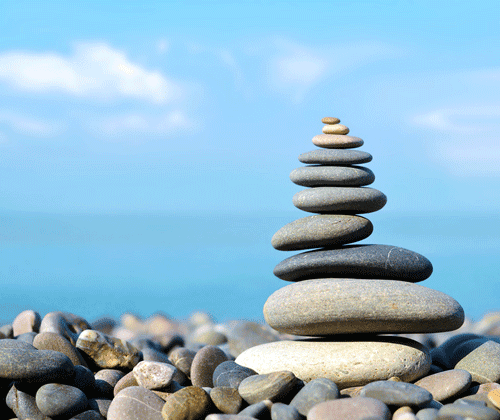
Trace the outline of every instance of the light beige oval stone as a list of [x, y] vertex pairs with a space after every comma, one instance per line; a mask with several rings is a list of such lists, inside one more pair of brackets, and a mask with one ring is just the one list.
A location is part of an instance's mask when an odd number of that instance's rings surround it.
[[351, 337], [336, 341], [314, 340], [282, 341], [260, 345], [249, 349], [239, 355], [235, 362], [240, 365], [250, 368], [261, 374], [265, 374], [278, 371], [291, 371], [300, 379], [307, 382], [317, 378], [327, 378], [331, 380], [341, 389], [364, 385], [370, 382], [388, 379], [395, 376], [406, 382], [411, 382], [423, 376], [429, 371], [431, 363], [431, 357], [426, 347], [412, 340], [399, 337], [376, 337], [372, 335], [361, 337], [354, 342]]
[[349, 133], [349, 128], [344, 125], [340, 124], [328, 124], [323, 127], [322, 132], [325, 134], [338, 134], [345, 135]]
[[319, 147], [336, 149], [337, 148], [341, 149], [348, 148], [356, 148], [361, 146], [365, 143], [361, 138], [346, 135], [336, 134], [321, 134], [316, 136], [312, 140], [313, 144]]
[[336, 124], [340, 123], [340, 119], [339, 119], [335, 117], [325, 117], [320, 121], [325, 124]]

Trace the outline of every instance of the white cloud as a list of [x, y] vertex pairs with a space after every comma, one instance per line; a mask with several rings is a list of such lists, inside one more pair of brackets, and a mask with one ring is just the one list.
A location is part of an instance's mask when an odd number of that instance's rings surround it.
[[52, 137], [61, 134], [65, 129], [64, 125], [60, 123], [52, 122], [27, 116], [17, 114], [10, 111], [0, 110], [0, 126], [4, 125], [13, 131], [20, 134], [38, 137]]
[[73, 54], [66, 56], [52, 53], [7, 52], [0, 55], [0, 81], [22, 91], [35, 92], [57, 92], [79, 97], [97, 98], [103, 100], [122, 98], [140, 99], [157, 104], [165, 104], [179, 97], [182, 90], [177, 84], [158, 71], [150, 71], [130, 61], [124, 52], [114, 49], [105, 43], [80, 43], [75, 46]]

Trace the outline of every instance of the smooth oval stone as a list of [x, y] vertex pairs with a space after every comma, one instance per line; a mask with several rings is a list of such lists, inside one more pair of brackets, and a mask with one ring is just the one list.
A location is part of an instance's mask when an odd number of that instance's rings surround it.
[[366, 152], [356, 150], [334, 149], [319, 149], [303, 153], [299, 155], [298, 160], [303, 163], [308, 164], [330, 165], [334, 166], [341, 165], [349, 165], [367, 163], [372, 160], [372, 155]]
[[470, 373], [464, 370], [458, 369], [454, 369], [434, 374], [423, 378], [414, 383], [430, 392], [435, 400], [440, 402], [461, 394], [469, 388], [472, 380]]
[[411, 282], [418, 282], [426, 279], [432, 274], [433, 268], [429, 260], [420, 254], [403, 248], [387, 245], [350, 245], [332, 249], [323, 249], [311, 251], [295, 255], [284, 260], [277, 265], [273, 272], [278, 278], [289, 281], [298, 281], [317, 278], [333, 277], [367, 279], [382, 279], [401, 280]]
[[414, 384], [404, 382], [384, 381], [376, 381], [366, 385], [361, 392], [360, 396], [378, 399], [387, 405], [400, 406], [413, 406], [420, 407], [432, 401], [433, 397], [430, 392]]
[[122, 371], [114, 369], [102, 369], [95, 373], [95, 380], [100, 380], [104, 381], [108, 384], [113, 388], [114, 388], [121, 378], [125, 375]]
[[287, 224], [275, 233], [271, 240], [272, 246], [276, 249], [285, 251], [324, 247], [329, 246], [338, 246], [359, 241], [368, 237], [373, 231], [373, 225], [369, 220], [361, 216], [347, 215], [315, 215], [299, 219]]
[[213, 387], [213, 374], [218, 365], [228, 360], [226, 354], [220, 349], [218, 347], [208, 345], [199, 350], [193, 360], [191, 368], [191, 381], [194, 387]]
[[278, 331], [297, 335], [314, 336], [349, 333], [421, 333], [447, 331], [459, 328], [463, 324], [464, 314], [462, 307], [451, 297], [441, 292], [412, 283], [386, 280], [340, 279], [315, 279], [291, 284], [276, 291], [268, 298], [264, 306], [264, 316], [268, 324]]
[[293, 170], [290, 175], [290, 180], [294, 183], [298, 185], [309, 187], [336, 186], [355, 187], [368, 185], [374, 182], [375, 176], [371, 170], [365, 167], [343, 166], [305, 166]]
[[340, 119], [339, 119], [335, 117], [325, 117], [320, 121], [325, 124], [336, 124], [340, 123]]
[[202, 388], [194, 386], [190, 386], [180, 390], [169, 396], [162, 409], [162, 415], [164, 420], [192, 420], [204, 418], [205, 416], [209, 414], [209, 409], [211, 404], [211, 400], [208, 394]]
[[124, 389], [115, 396], [110, 405], [108, 411], [108, 420], [135, 420], [139, 419], [158, 420], [163, 420], [161, 412], [165, 401], [156, 395], [151, 391], [139, 386], [132, 386]]
[[391, 420], [391, 413], [387, 406], [382, 402], [376, 399], [363, 397], [355, 397], [344, 399], [334, 400], [321, 403], [312, 408], [307, 416], [307, 420], [346, 420], [344, 419], [355, 420], [372, 419]]
[[387, 202], [387, 198], [381, 191], [368, 187], [315, 187], [298, 192], [293, 197], [293, 204], [301, 210], [314, 213], [368, 213], [377, 211], [383, 208]]
[[[31, 390], [28, 392], [18, 389], [14, 383], [7, 394], [5, 401], [6, 405], [13, 411], [18, 419], [48, 420], [52, 420], [50, 418], [42, 414], [36, 404], [35, 392]], [[6, 412], [1, 414], [7, 415]], [[5, 417], [6, 419], [11, 417]]]
[[191, 366], [195, 356], [196, 352], [192, 350], [182, 347], [180, 347], [173, 350], [169, 355], [169, 359], [174, 366], [180, 371], [184, 373], [190, 379], [191, 371]]
[[79, 335], [85, 330], [90, 328], [90, 324], [84, 319], [71, 313], [61, 312], [53, 312], [46, 314], [41, 323], [39, 331], [40, 333], [47, 332], [51, 332], [59, 334], [69, 340], [72, 345], [75, 345]]
[[11, 349], [0, 349], [0, 378], [42, 383], [60, 381], [64, 382], [70, 380], [73, 376], [74, 372], [74, 368], [73, 364], [67, 356], [59, 352], [47, 350], [43, 350]]
[[236, 357], [241, 353], [247, 349], [257, 345], [279, 340], [280, 338], [278, 334], [267, 326], [251, 321], [237, 321], [235, 325], [228, 331], [228, 342], [230, 351], [232, 356]]
[[39, 313], [35, 311], [31, 310], [26, 310], [17, 315], [12, 324], [13, 331], [13, 335], [16, 336], [26, 333], [31, 332], [38, 332], [40, 327], [41, 321], [41, 317]]
[[[453, 369], [453, 368], [458, 360], [453, 364], [451, 360], [456, 349], [463, 343], [467, 341], [481, 337], [480, 335], [469, 333], [464, 333], [458, 334], [452, 336], [443, 342], [436, 348], [432, 350], [433, 360], [433, 364], [435, 359], [438, 365], [447, 369]], [[465, 355], [461, 357], [462, 359]]]
[[225, 361], [218, 365], [213, 374], [213, 383], [215, 387], [229, 387], [237, 389], [239, 386], [242, 380], [250, 376], [258, 374], [253, 370], [239, 365], [233, 361]]
[[319, 379], [314, 379], [306, 384], [295, 396], [290, 403], [291, 406], [297, 409], [300, 414], [307, 416], [310, 409], [317, 404], [330, 400], [338, 399], [340, 395], [337, 385], [332, 381], [326, 378], [317, 378]]
[[139, 385], [134, 375], [133, 370], [122, 377], [116, 384], [113, 391], [114, 396], [116, 396], [119, 392], [128, 387], [133, 386], [139, 386]]
[[177, 371], [177, 369], [172, 365], [165, 363], [158, 362], [140, 361], [133, 369], [134, 375], [139, 385], [151, 390], [159, 390], [170, 385]]
[[86, 354], [101, 368], [113, 368], [132, 369], [140, 361], [140, 352], [136, 347], [124, 340], [109, 336], [94, 330], [88, 330], [84, 331], [80, 334], [75, 346]]
[[91, 370], [84, 366], [76, 365], [74, 368], [74, 375], [72, 385], [82, 390], [86, 394], [90, 394], [94, 389], [95, 383], [95, 379], [94, 375]]
[[249, 404], [253, 404], [265, 400], [278, 401], [288, 395], [296, 386], [298, 381], [295, 375], [289, 371], [276, 371], [271, 373], [259, 375], [254, 375], [244, 379], [240, 384], [238, 388], [238, 391], [242, 398]]
[[476, 420], [500, 420], [500, 413], [494, 409], [488, 407], [471, 404], [466, 404], [454, 403], [445, 405], [439, 410], [438, 414], [439, 418], [449, 416], [461, 416], [465, 418], [472, 418]]
[[87, 364], [82, 356], [78, 350], [63, 336], [59, 334], [50, 332], [44, 332], [36, 335], [33, 341], [33, 346], [40, 350], [51, 350], [58, 351], [66, 355], [71, 360], [74, 365], [81, 365], [87, 367]]
[[472, 377], [472, 381], [480, 383], [497, 382], [500, 380], [500, 363], [498, 362], [500, 359], [500, 344], [490, 340], [480, 346], [471, 352], [456, 364], [455, 369], [462, 369], [468, 371]]
[[364, 141], [360, 138], [346, 135], [334, 134], [320, 134], [313, 137], [312, 141], [314, 145], [324, 148], [341, 149], [357, 148], [363, 145]]
[[417, 418], [413, 412], [412, 408], [408, 406], [401, 406], [393, 412], [392, 420], [417, 420]]
[[302, 420], [303, 418], [296, 408], [286, 404], [280, 403], [274, 403], [271, 408], [271, 420]]
[[236, 414], [211, 414], [206, 417], [205, 416], [205, 420], [254, 420], [257, 418], [244, 415]]
[[420, 409], [416, 414], [418, 420], [435, 420], [438, 415], [438, 413], [439, 409], [433, 408], [423, 408], [425, 409]]
[[49, 416], [71, 415], [76, 414], [86, 408], [88, 404], [87, 396], [78, 388], [67, 385], [52, 383], [43, 385], [39, 388], [36, 394], [36, 403], [39, 409], [44, 415]]
[[236, 414], [240, 411], [243, 401], [237, 389], [230, 387], [213, 387], [210, 392], [210, 397], [215, 406], [223, 413], [228, 414]]
[[98, 411], [92, 410], [87, 410], [74, 416], [69, 419], [70, 420], [105, 420], [105, 419]]
[[5, 338], [6, 339], [0, 339], [0, 349], [21, 349], [25, 350], [36, 351], [36, 348], [31, 344], [21, 340]]
[[329, 125], [325, 125], [322, 129], [323, 134], [340, 134], [344, 135], [349, 133], [349, 129], [347, 126], [340, 124], [327, 124]]
[[265, 400], [254, 404], [250, 405], [241, 411], [240, 411], [239, 415], [246, 416], [259, 419], [268, 419], [270, 415], [270, 411], [273, 404], [273, 402], [269, 400]]
[[108, 411], [112, 400], [111, 399], [99, 398], [91, 398], [93, 399], [89, 399], [89, 407], [93, 410], [99, 413], [105, 418], [107, 417]]
[[23, 341], [32, 345], [33, 343], [34, 337], [38, 334], [35, 332], [28, 332], [17, 336], [16, 339], [18, 341]]
[[[454, 367], [458, 362], [464, 358], [473, 351], [488, 341], [490, 341], [489, 338], [490, 337], [482, 336], [477, 338], [468, 340], [463, 342], [454, 349], [451, 356], [450, 355], [449, 361]], [[492, 337], [492, 341], [498, 342], [496, 338]]]
[[431, 363], [430, 355], [426, 347], [412, 340], [396, 337], [379, 337], [371, 335], [357, 338], [350, 336], [339, 337], [336, 341], [316, 340], [283, 341], [261, 345], [247, 350], [236, 359], [236, 363], [252, 369], [261, 374], [285, 370], [293, 372], [297, 377], [307, 383], [318, 378], [326, 378], [332, 381], [341, 389], [363, 385], [378, 380], [385, 380], [391, 377], [396, 376], [407, 382], [411, 382], [425, 375], [429, 370]]

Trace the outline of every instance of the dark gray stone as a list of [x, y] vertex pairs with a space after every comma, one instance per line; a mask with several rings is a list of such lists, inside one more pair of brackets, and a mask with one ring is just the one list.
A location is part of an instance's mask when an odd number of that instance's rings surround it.
[[45, 332], [36, 335], [33, 341], [33, 346], [40, 350], [49, 350], [58, 351], [66, 355], [71, 360], [74, 365], [81, 365], [87, 367], [87, 364], [79, 351], [63, 336], [59, 334], [51, 332]]
[[36, 389], [19, 390], [15, 384], [11, 386], [11, 387], [7, 395], [6, 400], [7, 405], [15, 414], [18, 419], [46, 420], [50, 420], [50, 418], [44, 415], [37, 406], [35, 397]]
[[378, 399], [387, 405], [400, 406], [409, 406], [420, 407], [430, 402], [433, 398], [431, 393], [424, 389], [416, 385], [404, 382], [386, 381], [375, 381], [364, 386], [359, 395], [363, 397]]
[[15, 339], [7, 338], [5, 339], [1, 339], [0, 342], [0, 350], [3, 349], [20, 349], [27, 350], [36, 351], [36, 348], [31, 344], [24, 341], [19, 340]]
[[210, 390], [210, 397], [215, 407], [223, 413], [228, 414], [236, 414], [240, 411], [243, 401], [237, 389], [229, 387], [215, 387]]
[[290, 175], [290, 180], [294, 183], [298, 185], [309, 187], [338, 186], [336, 187], [357, 187], [369, 185], [374, 182], [375, 176], [373, 172], [367, 168], [359, 166], [307, 166], [300, 167], [292, 171]]
[[100, 398], [91, 398], [93, 399], [89, 399], [89, 408], [95, 411], [100, 413], [102, 416], [106, 418], [112, 399]]
[[92, 410], [87, 410], [74, 416], [69, 419], [70, 420], [106, 420], [98, 411]]
[[229, 387], [237, 389], [240, 385], [241, 381], [248, 377], [253, 375], [257, 375], [257, 372], [249, 368], [244, 367], [238, 364], [233, 361], [226, 361], [217, 366], [214, 372], [213, 377], [213, 383], [215, 387]]
[[30, 344], [33, 345], [33, 343], [34, 339], [37, 334], [36, 332], [28, 332], [21, 334], [16, 337], [16, 340], [19, 341], [25, 342]]
[[306, 164], [335, 165], [347, 165], [367, 163], [372, 160], [372, 156], [368, 153], [361, 151], [354, 150], [334, 149], [324, 150], [326, 149], [319, 149], [304, 153], [298, 156], [299, 161]]
[[43, 385], [39, 388], [36, 394], [36, 403], [40, 411], [45, 415], [51, 417], [65, 415], [74, 415], [84, 410], [88, 405], [88, 401], [86, 395], [78, 388], [67, 385], [52, 383]]
[[242, 397], [247, 403], [252, 404], [268, 399], [274, 402], [282, 400], [289, 395], [292, 391], [296, 389], [296, 386], [299, 381], [293, 373], [288, 371], [280, 371], [259, 375], [254, 375], [244, 379], [240, 384], [238, 388], [238, 391]]
[[398, 247], [385, 245], [349, 245], [335, 249], [326, 249], [311, 251], [295, 255], [284, 260], [275, 267], [274, 274], [281, 279], [289, 281], [297, 281], [316, 278], [334, 277], [370, 279], [386, 279], [416, 282], [424, 280], [430, 276], [433, 270], [432, 265], [428, 259], [418, 253]]
[[332, 381], [326, 378], [318, 378], [307, 383], [295, 396], [290, 403], [291, 406], [297, 409], [300, 414], [307, 416], [307, 414], [312, 407], [317, 404], [329, 400], [333, 400], [340, 397], [340, 393], [336, 384]]
[[271, 420], [300, 420], [303, 418], [299, 412], [295, 407], [281, 403], [274, 403], [271, 408]]
[[166, 402], [151, 391], [139, 386], [132, 386], [124, 389], [119, 392], [112, 401], [109, 407], [107, 420], [135, 420], [139, 419], [158, 420], [164, 420], [162, 416], [161, 411]]
[[226, 361], [227, 361], [227, 357], [225, 353], [217, 347], [208, 345], [199, 350], [193, 360], [191, 368], [191, 380], [194, 387], [213, 387], [213, 374], [217, 366]]
[[93, 373], [86, 367], [80, 365], [74, 366], [74, 377], [72, 383], [72, 385], [82, 390], [85, 394], [89, 394], [93, 392], [95, 384], [95, 378]]
[[259, 419], [266, 419], [270, 418], [270, 411], [273, 404], [270, 400], [265, 400], [254, 404], [250, 405], [238, 413], [238, 415], [243, 416]]
[[493, 409], [488, 407], [471, 404], [454, 403], [445, 405], [441, 408], [438, 413], [439, 417], [452, 416], [457, 416], [468, 417], [472, 418], [476, 420], [500, 420], [500, 413]]
[[298, 192], [293, 197], [293, 204], [298, 208], [302, 210], [314, 213], [336, 213], [349, 214], [368, 213], [377, 211], [383, 208], [387, 201], [386, 196], [381, 192], [375, 189], [367, 187], [315, 187]]

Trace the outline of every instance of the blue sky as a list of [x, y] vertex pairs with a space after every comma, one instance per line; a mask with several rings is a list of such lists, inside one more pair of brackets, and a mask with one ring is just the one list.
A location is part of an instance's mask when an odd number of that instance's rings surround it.
[[[500, 176], [500, 4], [496, 1], [469, 2], [393, 1], [308, 2], [290, 1], [214, 1], [1, 1], [0, 5], [0, 211], [9, 212], [114, 214], [118, 213], [279, 214], [293, 213], [292, 195], [301, 189], [290, 182], [287, 175], [298, 165], [297, 155], [314, 149], [310, 139], [321, 132], [321, 117], [334, 115], [350, 128], [352, 135], [365, 139], [363, 149], [375, 157], [369, 165], [377, 177], [373, 185], [389, 197], [384, 213], [400, 217], [424, 215], [428, 223], [422, 225], [422, 239], [438, 236], [451, 245], [463, 224], [442, 231], [443, 220], [461, 215], [474, 226], [474, 220], [486, 219], [493, 232], [498, 231]], [[468, 225], [460, 246], [468, 243], [471, 235], [490, 252], [497, 251], [498, 235], [481, 240]], [[297, 211], [288, 221], [306, 215]], [[379, 214], [369, 216], [376, 226]], [[476, 232], [485, 232], [482, 223]]]

